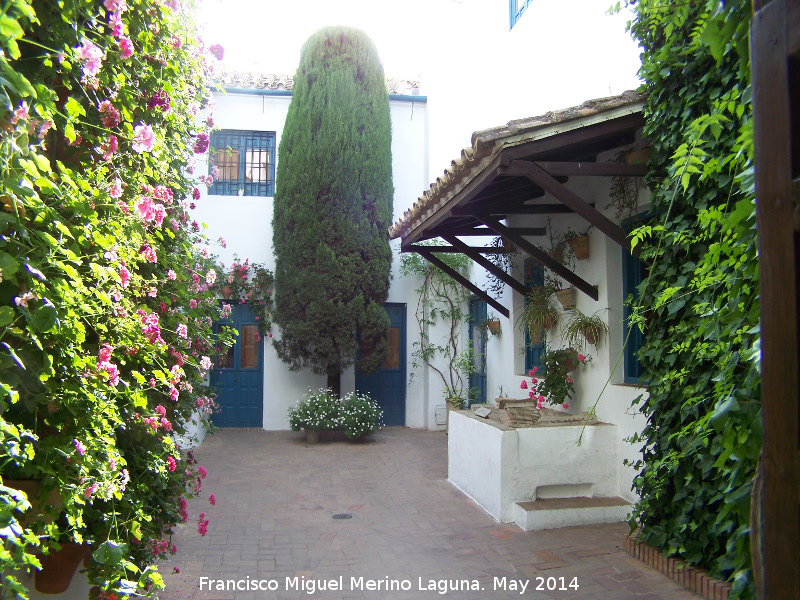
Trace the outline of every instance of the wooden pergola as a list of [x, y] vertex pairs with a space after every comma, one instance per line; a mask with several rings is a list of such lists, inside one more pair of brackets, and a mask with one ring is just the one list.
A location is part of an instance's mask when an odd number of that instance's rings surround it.
[[755, 486], [751, 541], [758, 593], [762, 599], [800, 600], [800, 376], [800, 259], [800, 0], [775, 0], [761, 7], [761, 0], [755, 0], [751, 34], [751, 44], [757, 223], [758, 227], [761, 323], [762, 411], [764, 433], [761, 460], [763, 487]]
[[[645, 163], [597, 162], [598, 154], [634, 144], [637, 132], [644, 124], [642, 112], [644, 97], [633, 91], [619, 96], [590, 101], [578, 107], [512, 123], [507, 126], [473, 133], [473, 143], [452, 166], [390, 230], [390, 238], [402, 238], [401, 249], [418, 253], [448, 274], [503, 315], [509, 317], [509, 310], [437, 257], [438, 253], [455, 252], [464, 254], [523, 296], [529, 291], [524, 284], [486, 258], [486, 254], [504, 252], [499, 248], [473, 245], [459, 238], [501, 237], [594, 300], [598, 300], [598, 289], [537, 247], [529, 238], [546, 236], [545, 228], [538, 227], [520, 227], [509, 224], [518, 215], [576, 214], [624, 248], [631, 250], [625, 231], [565, 185], [570, 177], [644, 176], [647, 171]], [[450, 245], [432, 246], [418, 243], [439, 237]]]

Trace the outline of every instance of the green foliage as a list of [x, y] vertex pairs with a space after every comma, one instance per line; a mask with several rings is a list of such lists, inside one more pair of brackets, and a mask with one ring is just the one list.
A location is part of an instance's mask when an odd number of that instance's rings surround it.
[[[6, 1], [0, 21], [0, 382], [0, 535], [4, 542], [0, 560], [4, 590], [26, 595], [14, 573], [38, 564], [31, 550], [53, 551], [64, 542], [89, 543], [95, 548], [86, 570], [90, 583], [105, 592], [154, 596], [164, 583], [152, 563], [167, 553], [172, 527], [185, 520], [186, 497], [199, 493], [203, 470], [177, 447], [174, 435], [189, 436], [193, 422], [207, 423], [214, 404], [203, 381], [214, 345], [230, 342], [214, 338], [210, 323], [218, 316], [211, 261], [196, 248], [205, 241], [190, 222], [188, 199], [195, 189], [185, 170], [194, 159], [193, 142], [207, 135], [207, 127], [193, 116], [208, 99], [210, 57], [195, 37], [191, 3], [130, 0], [111, 9], [113, 2]], [[27, 506], [12, 489], [16, 479], [37, 479], [41, 492], [31, 505], [55, 492], [62, 507], [28, 521], [18, 512]]]
[[[469, 376], [473, 367], [471, 346], [462, 350], [462, 337], [465, 323], [470, 319], [465, 309], [469, 296], [464, 287], [443, 271], [433, 265], [417, 253], [406, 253], [401, 256], [400, 272], [403, 276], [416, 278], [421, 284], [415, 291], [418, 297], [415, 315], [419, 329], [419, 341], [413, 343], [412, 362], [412, 379], [416, 370], [426, 365], [442, 379], [444, 398], [449, 401], [463, 400], [469, 393]], [[441, 253], [437, 257], [454, 270], [466, 275], [471, 260], [463, 254]], [[432, 339], [429, 331], [441, 321], [445, 326], [445, 335], [440, 339]], [[420, 245], [442, 245], [437, 241], [424, 241]]]
[[640, 527], [643, 539], [668, 553], [709, 569], [712, 575], [733, 581], [735, 597], [752, 598], [749, 528], [750, 491], [761, 444], [758, 277], [755, 227], [748, 38], [750, 3], [743, 0], [727, 2], [669, 3], [647, 0], [635, 3], [631, 30], [643, 48], [641, 73], [648, 94], [646, 134], [651, 150], [649, 183], [659, 217], [634, 232], [634, 243], [644, 244], [643, 256], [653, 264], [648, 279], [640, 286], [641, 303], [634, 311], [634, 321], [645, 330], [645, 342], [639, 356], [649, 382], [649, 398], [639, 400], [640, 410], [649, 417], [646, 429], [632, 440], [641, 445], [644, 454], [634, 486], [640, 496], [631, 525]]
[[575, 307], [567, 312], [567, 321], [563, 328], [562, 337], [568, 346], [583, 350], [586, 344], [590, 343], [596, 346], [600, 343], [602, 337], [608, 333], [608, 326], [596, 313], [590, 316], [583, 313]]
[[348, 28], [326, 28], [312, 35], [304, 45], [293, 88], [293, 95], [280, 143], [273, 225], [273, 243], [276, 256], [276, 294], [275, 321], [281, 328], [281, 339], [274, 342], [279, 357], [294, 370], [307, 367], [338, 382], [341, 370], [357, 361], [360, 369], [367, 373], [379, 367], [387, 354], [389, 321], [383, 306], [388, 296], [391, 255], [387, 233], [392, 218], [391, 129], [388, 96], [383, 70], [373, 43], [360, 31]]
[[378, 429], [383, 413], [378, 403], [367, 394], [351, 392], [344, 396], [341, 403], [342, 411], [342, 429], [349, 440], [358, 440], [370, 435]]

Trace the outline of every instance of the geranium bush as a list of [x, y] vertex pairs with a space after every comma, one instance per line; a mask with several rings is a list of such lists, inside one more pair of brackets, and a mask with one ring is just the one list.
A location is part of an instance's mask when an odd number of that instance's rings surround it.
[[[214, 397], [203, 384], [215, 344], [229, 345], [230, 335], [215, 339], [211, 326], [220, 315], [213, 287], [217, 274], [197, 223], [190, 217], [191, 201], [200, 195], [191, 176], [196, 155], [207, 150], [211, 106], [207, 80], [215, 59], [194, 32], [191, 2], [140, 0], [67, 3], [44, 1], [12, 0], [6, 6], [0, 31], [2, 82], [0, 128], [0, 158], [3, 164], [0, 215], [0, 433], [2, 441], [0, 525], [7, 550], [0, 559], [6, 589], [25, 594], [13, 571], [39, 563], [30, 550], [51, 551], [67, 541], [87, 545], [91, 552], [87, 573], [98, 594], [154, 594], [163, 584], [153, 562], [174, 548], [169, 539], [172, 526], [188, 520], [186, 497], [200, 492], [205, 470], [175, 445], [174, 436], [190, 436], [192, 419], [208, 420]], [[19, 496], [10, 491], [16, 478], [39, 480], [43, 496], [56, 489], [64, 503], [51, 522], [40, 518], [24, 529], [19, 525]], [[198, 519], [198, 531], [204, 535], [209, 519]]]
[[536, 366], [529, 371], [530, 383], [524, 378], [520, 385], [521, 389], [527, 389], [530, 398], [537, 402], [537, 408], [542, 409], [545, 402], [554, 405], [560, 405], [566, 409], [570, 406], [568, 401], [574, 396], [574, 378], [572, 374], [576, 368], [590, 361], [591, 357], [578, 352], [572, 348], [547, 351], [541, 358], [545, 370], [541, 374]]

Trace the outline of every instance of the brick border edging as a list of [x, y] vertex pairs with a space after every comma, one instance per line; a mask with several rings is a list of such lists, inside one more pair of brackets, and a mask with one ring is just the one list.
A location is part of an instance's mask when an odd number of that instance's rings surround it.
[[626, 534], [623, 539], [624, 548], [626, 553], [651, 567], [707, 600], [727, 600], [732, 590], [731, 584], [708, 576], [707, 572], [693, 567], [684, 565], [679, 559], [665, 557], [659, 550], [640, 541], [635, 537]]

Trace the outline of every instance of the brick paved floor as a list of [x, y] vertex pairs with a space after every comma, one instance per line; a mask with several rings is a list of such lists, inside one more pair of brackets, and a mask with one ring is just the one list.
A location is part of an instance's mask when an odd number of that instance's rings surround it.
[[[173, 536], [179, 552], [160, 567], [168, 587], [161, 600], [275, 599], [326, 598], [349, 599], [431, 599], [443, 597], [438, 590], [419, 590], [443, 580], [475, 580], [482, 591], [448, 591], [447, 596], [463, 600], [538, 598], [669, 600], [697, 599], [692, 593], [622, 552], [622, 540], [627, 524], [609, 524], [524, 533], [514, 524], [500, 524], [446, 481], [447, 439], [443, 433], [388, 427], [362, 445], [338, 441], [307, 445], [302, 433], [223, 430], [208, 438], [194, 453], [208, 472], [200, 498], [190, 501], [190, 521]], [[215, 591], [200, 587], [201, 578], [258, 582], [262, 587], [277, 586], [275, 591]], [[319, 592], [287, 588], [286, 577], [310, 580], [342, 579], [344, 590]], [[410, 591], [371, 591], [366, 588], [367, 581], [409, 583]], [[193, 525], [202, 510], [210, 521], [206, 537], [200, 537]], [[547, 586], [566, 587], [575, 580], [579, 589], [547, 591]], [[334, 520], [332, 516], [343, 511], [352, 514], [352, 520]], [[351, 578], [364, 578], [364, 589], [353, 589]], [[523, 595], [511, 582], [530, 582]], [[216, 506], [208, 504], [210, 492], [216, 495]], [[494, 589], [505, 578], [507, 590]], [[535, 591], [540, 580], [544, 589]]]

